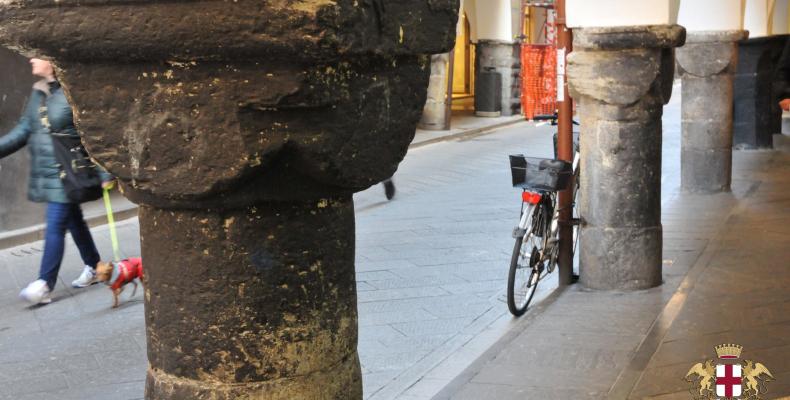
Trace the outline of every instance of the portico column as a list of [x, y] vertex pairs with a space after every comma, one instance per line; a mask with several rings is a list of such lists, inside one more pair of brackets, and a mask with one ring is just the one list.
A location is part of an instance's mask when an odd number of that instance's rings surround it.
[[689, 32], [684, 46], [678, 49], [676, 54], [682, 80], [682, 136], [681, 159], [681, 187], [684, 191], [695, 192], [718, 192], [730, 190], [732, 166], [733, 121], [733, 83], [738, 51], [737, 41], [745, 38], [749, 33], [741, 30], [726, 31]]
[[[495, 71], [501, 75], [501, 90], [499, 94], [499, 99], [501, 103], [501, 116], [519, 115], [521, 109], [520, 94], [520, 43], [514, 42], [514, 36], [512, 18], [512, 5], [510, 0], [488, 0], [477, 2], [476, 8], [477, 20], [477, 40], [475, 46], [475, 74], [479, 74], [489, 71]], [[482, 80], [477, 77], [476, 82], [475, 96], [494, 95], [484, 93], [485, 88], [492, 89], [482, 84]]]
[[683, 44], [686, 30], [677, 25], [651, 25], [574, 29], [574, 50], [568, 58], [568, 77], [572, 97], [577, 100], [581, 123], [581, 156], [580, 209], [582, 220], [580, 248], [580, 281], [587, 287], [598, 289], [643, 289], [661, 284], [662, 249], [661, 196], [662, 107], [670, 98], [674, 66], [673, 48]]

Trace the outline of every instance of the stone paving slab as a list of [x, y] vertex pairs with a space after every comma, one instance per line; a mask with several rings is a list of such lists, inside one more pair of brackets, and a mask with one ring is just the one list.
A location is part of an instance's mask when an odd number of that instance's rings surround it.
[[790, 224], [790, 188], [790, 139], [779, 137], [777, 143], [778, 150], [773, 152], [749, 153], [749, 158], [762, 160], [760, 166], [749, 169], [761, 184], [741, 200], [716, 239], [717, 251], [705, 267], [704, 275], [697, 280], [682, 309], [642, 373], [629, 398], [660, 397], [671, 398], [676, 391], [689, 388], [687, 383], [679, 380], [693, 364], [708, 359], [715, 359], [714, 346], [723, 343], [736, 343], [744, 347], [741, 359], [751, 359], [763, 363], [778, 380], [767, 384], [767, 391], [762, 398], [779, 398], [790, 394], [790, 293], [787, 289], [790, 285], [790, 247]]

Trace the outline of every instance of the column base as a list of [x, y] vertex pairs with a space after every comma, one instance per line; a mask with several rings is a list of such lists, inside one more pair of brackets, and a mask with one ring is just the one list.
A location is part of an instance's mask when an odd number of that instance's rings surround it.
[[586, 261], [580, 265], [580, 282], [584, 286], [592, 289], [605, 290], [632, 290], [645, 289], [658, 286], [662, 283], [662, 226], [644, 228], [585, 227], [582, 232], [581, 249], [580, 257]]
[[162, 371], [148, 368], [145, 399], [162, 400], [290, 400], [296, 399], [309, 400], [341, 400], [362, 398], [362, 385], [358, 359], [354, 354], [335, 367], [324, 371], [318, 371], [309, 375], [262, 382], [236, 383], [232, 384], [217, 382], [193, 380], [168, 374]]
[[707, 150], [687, 149], [681, 150], [681, 188], [683, 192], [698, 193], [708, 193], [729, 192], [731, 185], [732, 155], [732, 149], [711, 149]]

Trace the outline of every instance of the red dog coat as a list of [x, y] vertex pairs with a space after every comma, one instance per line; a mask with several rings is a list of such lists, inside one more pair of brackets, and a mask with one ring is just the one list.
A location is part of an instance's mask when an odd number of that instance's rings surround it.
[[109, 282], [112, 282], [111, 287], [114, 290], [119, 289], [124, 285], [138, 278], [142, 280], [143, 276], [142, 258], [129, 258], [117, 263], [113, 263], [114, 267], [112, 276]]

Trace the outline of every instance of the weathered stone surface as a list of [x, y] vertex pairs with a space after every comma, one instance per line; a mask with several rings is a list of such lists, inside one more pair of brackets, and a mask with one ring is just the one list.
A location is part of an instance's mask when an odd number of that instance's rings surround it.
[[[165, 381], [149, 380], [149, 390], [154, 390], [154, 398], [192, 398], [165, 396], [171, 386], [175, 392], [194, 393], [191, 389], [203, 387], [205, 381], [221, 383], [219, 399], [236, 399], [242, 393], [266, 392], [268, 397], [257, 397], [251, 394], [249, 398], [325, 398], [358, 398], [362, 392], [356, 356], [357, 326], [356, 294], [354, 268], [354, 212], [351, 197], [310, 202], [268, 203], [236, 210], [209, 210], [179, 211], [141, 207], [141, 227], [143, 254], [148, 270], [146, 293], [149, 373], [152, 378], [164, 377]], [[341, 385], [315, 381], [336, 369], [342, 373]], [[165, 227], [176, 227], [181, 240], [170, 240], [173, 231]]]
[[661, 205], [661, 117], [663, 104], [669, 100], [674, 64], [672, 48], [683, 43], [685, 30], [677, 26], [654, 26], [650, 27], [634, 27], [579, 29], [574, 31], [574, 51], [568, 58], [568, 75], [571, 95], [578, 100], [581, 119], [581, 179], [580, 208], [582, 218], [580, 260], [580, 280], [585, 286], [596, 289], [643, 289], [661, 284], [662, 244]]
[[685, 41], [685, 28], [679, 25], [656, 25], [652, 26], [631, 26], [609, 27], [593, 27], [574, 30], [573, 45], [575, 51], [584, 50], [620, 50], [650, 48], [659, 49], [667, 49], [681, 46]]
[[241, 1], [161, 2], [144, 0], [129, 2], [114, 0], [4, 0], [0, 18], [4, 21], [2, 31], [3, 43], [29, 51], [39, 51], [60, 61], [65, 60], [124, 62], [146, 60], [220, 60], [261, 58], [289, 63], [296, 61], [335, 60], [378, 54], [395, 56], [444, 52], [454, 44], [455, 30], [446, 28], [455, 24], [458, 8], [458, 0], [404, 0], [396, 4], [379, 0], [299, 0]]
[[[594, 97], [607, 104], [619, 106], [627, 106], [633, 104], [643, 97], [653, 84], [659, 72], [660, 49], [632, 49], [626, 51], [614, 50], [594, 51], [596, 52], [576, 50], [568, 55], [568, 63], [573, 65], [575, 80], [570, 88], [572, 97]], [[612, 74], [614, 70], [632, 72], [626, 75]]]
[[357, 331], [352, 194], [392, 175], [405, 154], [424, 105], [430, 54], [448, 52], [454, 43], [458, 0], [408, 0], [395, 3], [378, 0], [306, 0], [173, 2], [97, 0], [16, 0], [0, 2], [0, 42], [18, 49], [54, 58], [60, 77], [74, 106], [77, 122], [90, 154], [120, 179], [127, 197], [141, 204], [141, 247], [146, 266], [146, 312], [149, 367], [146, 399], [362, 399], [360, 369], [356, 349]]
[[743, 31], [689, 33], [687, 45], [677, 50], [677, 58], [682, 80], [682, 119], [681, 186], [683, 190], [693, 192], [716, 192], [729, 190], [731, 179], [731, 160], [733, 129], [733, 78], [737, 61], [737, 41], [746, 37], [748, 33]]
[[[132, 201], [159, 206], [195, 207], [236, 206], [270, 200], [312, 199], [331, 194], [347, 195], [390, 177], [405, 154], [422, 111], [428, 75], [427, 57], [410, 57], [390, 60], [376, 60], [355, 64], [345, 62], [295, 70], [284, 65], [272, 66], [263, 62], [237, 63], [160, 64], [92, 65], [88, 68], [66, 62], [61, 64], [65, 82], [75, 103], [86, 147], [106, 168], [125, 182], [126, 193]], [[124, 86], [114, 85], [125, 76], [130, 77]], [[113, 121], [114, 129], [107, 129], [108, 121]]]

